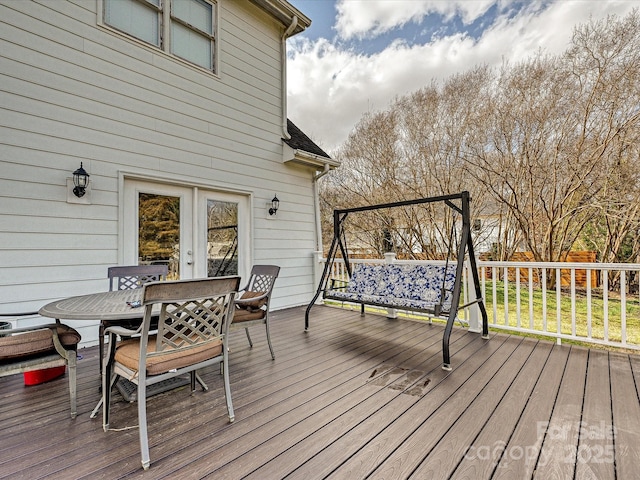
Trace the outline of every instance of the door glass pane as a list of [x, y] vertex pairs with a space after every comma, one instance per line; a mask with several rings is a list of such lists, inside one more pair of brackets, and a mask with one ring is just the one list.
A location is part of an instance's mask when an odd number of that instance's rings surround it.
[[207, 268], [209, 277], [232, 275], [238, 275], [238, 204], [233, 202], [227, 202], [209, 199], [207, 201]]
[[167, 264], [169, 268], [168, 279], [177, 279], [181, 276], [179, 270], [180, 248], [180, 197], [145, 193], [139, 193], [139, 206], [138, 217], [139, 221], [138, 252], [138, 261], [139, 265], [150, 264]]

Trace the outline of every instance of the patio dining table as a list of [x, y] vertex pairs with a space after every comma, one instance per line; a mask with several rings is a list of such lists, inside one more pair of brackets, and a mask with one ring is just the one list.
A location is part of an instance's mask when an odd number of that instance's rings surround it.
[[131, 303], [140, 302], [142, 297], [142, 289], [131, 289], [127, 290], [112, 291], [76, 296], [54, 301], [42, 307], [38, 313], [42, 316], [58, 319], [73, 320], [130, 320], [144, 317], [144, 311], [142, 306], [132, 308]]
[[[144, 308], [139, 306], [142, 299], [143, 288], [136, 289], [120, 290], [75, 296], [54, 301], [42, 307], [38, 312], [41, 316], [68, 321], [79, 320], [109, 320], [113, 322], [121, 321], [126, 322], [131, 320], [140, 319], [144, 316]], [[153, 395], [189, 384], [189, 377], [176, 377], [166, 381], [155, 384], [147, 388], [147, 396]], [[135, 384], [122, 378], [115, 384], [125, 400], [131, 402], [136, 400], [137, 390]], [[101, 400], [90, 416], [94, 416], [101, 405]], [[205, 390], [207, 387], [197, 374], [198, 381]]]

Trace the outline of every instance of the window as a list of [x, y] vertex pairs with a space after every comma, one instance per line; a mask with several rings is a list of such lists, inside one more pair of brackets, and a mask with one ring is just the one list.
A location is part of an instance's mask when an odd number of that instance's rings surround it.
[[103, 0], [104, 7], [103, 16], [104, 23], [126, 34], [148, 43], [189, 62], [215, 72], [215, 32], [216, 4], [209, 0]]
[[213, 32], [214, 26], [212, 5], [204, 0], [173, 0], [173, 5], [171, 19], [171, 51], [177, 56], [208, 69], [213, 70], [213, 53], [214, 37]]

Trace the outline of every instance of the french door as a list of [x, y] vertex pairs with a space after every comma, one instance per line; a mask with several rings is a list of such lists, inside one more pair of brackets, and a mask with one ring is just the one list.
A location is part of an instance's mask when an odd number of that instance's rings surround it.
[[184, 279], [231, 275], [245, 275], [250, 265], [249, 196], [220, 192], [194, 187], [172, 185], [134, 180], [125, 180], [124, 195], [123, 254], [125, 264], [168, 264], [170, 279]]

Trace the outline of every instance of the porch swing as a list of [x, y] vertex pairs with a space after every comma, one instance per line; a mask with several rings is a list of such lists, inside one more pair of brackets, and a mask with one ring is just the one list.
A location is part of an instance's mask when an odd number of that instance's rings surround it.
[[[305, 331], [309, 331], [309, 319], [310, 311], [322, 293], [323, 299], [360, 304], [362, 316], [366, 305], [382, 308], [419, 312], [447, 320], [443, 335], [443, 369], [451, 370], [449, 342], [458, 311], [474, 304], [478, 305], [482, 318], [482, 337], [488, 339], [488, 319], [479, 283], [479, 277], [471, 235], [470, 197], [467, 191], [461, 193], [333, 211], [334, 234], [320, 281], [316, 292], [305, 312]], [[458, 238], [456, 234], [456, 221], [452, 219], [445, 264], [415, 264], [387, 263], [381, 264], [353, 263], [349, 257], [346, 244], [345, 221], [350, 213], [372, 211], [440, 202], [451, 209], [453, 215], [460, 214], [462, 221], [460, 240], [457, 246], [456, 263], [450, 262], [451, 253]], [[475, 299], [461, 306], [460, 301], [465, 256], [467, 256], [475, 288]], [[342, 257], [348, 278], [347, 282], [331, 278], [338, 252]]]

